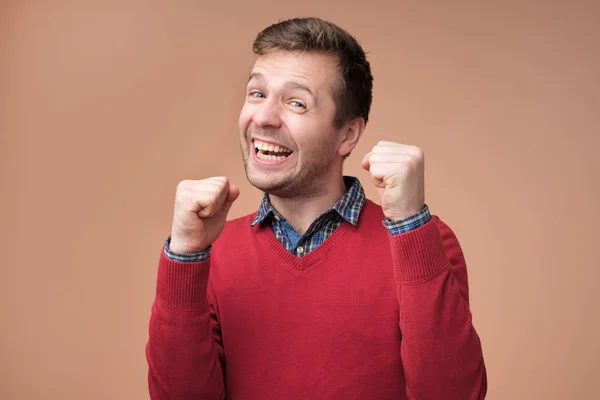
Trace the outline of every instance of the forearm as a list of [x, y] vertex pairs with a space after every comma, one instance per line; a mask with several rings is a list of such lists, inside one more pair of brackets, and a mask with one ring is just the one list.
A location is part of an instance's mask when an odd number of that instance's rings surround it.
[[468, 287], [466, 269], [461, 249], [455, 236], [447, 226], [435, 218], [423, 226], [402, 235], [392, 236], [390, 240], [394, 263], [400, 309], [400, 327], [402, 335], [401, 355], [403, 360], [407, 385], [407, 393], [410, 399], [483, 399], [486, 392], [486, 375], [480, 340], [473, 326], [468, 300]]
[[207, 296], [209, 260], [198, 262], [180, 262], [168, 259], [163, 252], [160, 258], [157, 285], [157, 291], [151, 314], [149, 330], [149, 339], [146, 351], [149, 368], [148, 380], [150, 395], [153, 400], [172, 399], [224, 399], [224, 386], [222, 369], [219, 356], [220, 348], [218, 341], [218, 326]]

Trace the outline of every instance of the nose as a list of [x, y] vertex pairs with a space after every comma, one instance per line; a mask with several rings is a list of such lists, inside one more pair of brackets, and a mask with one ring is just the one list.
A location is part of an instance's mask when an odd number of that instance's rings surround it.
[[254, 123], [258, 126], [263, 128], [270, 127], [279, 128], [282, 122], [281, 119], [281, 110], [278, 104], [274, 100], [268, 99], [258, 106], [258, 108], [252, 118]]

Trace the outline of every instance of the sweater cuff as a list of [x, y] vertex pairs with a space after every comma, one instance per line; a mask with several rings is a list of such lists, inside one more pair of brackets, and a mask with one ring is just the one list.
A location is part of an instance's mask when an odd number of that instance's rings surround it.
[[401, 235], [394, 236], [390, 236], [392, 255], [398, 278], [400, 282], [406, 284], [423, 282], [431, 279], [439, 274], [444, 268], [448, 268], [449, 263], [437, 225], [437, 217], [432, 216], [430, 221], [421, 227]]
[[157, 295], [164, 303], [177, 308], [194, 309], [201, 308], [207, 305], [207, 289], [209, 273], [209, 261], [195, 262], [183, 262], [170, 259], [161, 251], [159, 263], [157, 285]]
[[430, 211], [428, 205], [424, 205], [422, 209], [417, 213], [405, 219], [397, 221], [394, 221], [387, 218], [383, 221], [384, 226], [389, 230], [390, 234], [397, 235], [405, 233], [419, 228], [429, 222], [431, 218]]
[[169, 235], [166, 239], [164, 245], [164, 252], [167, 257], [168, 258], [175, 261], [188, 262], [197, 262], [204, 261], [209, 258], [212, 245], [205, 249], [199, 252], [190, 254], [179, 254], [175, 253], [170, 250], [171, 236]]

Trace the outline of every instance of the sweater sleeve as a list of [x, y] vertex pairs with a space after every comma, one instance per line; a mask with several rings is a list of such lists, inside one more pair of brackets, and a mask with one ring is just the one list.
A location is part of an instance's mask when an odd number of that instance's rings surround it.
[[146, 355], [149, 367], [148, 380], [150, 399], [155, 400], [179, 399], [184, 400], [221, 400], [225, 398], [222, 342], [219, 323], [208, 292], [209, 259], [201, 262], [185, 262], [169, 259], [161, 251], [158, 272], [156, 296], [152, 307], [149, 326], [149, 339], [146, 346]]
[[406, 391], [409, 399], [484, 400], [487, 390], [487, 378], [480, 339], [472, 323], [472, 317], [469, 306], [467, 273], [465, 260], [458, 240], [450, 228], [435, 216], [428, 223], [418, 229], [395, 236], [390, 236], [390, 240], [400, 309], [401, 351], [406, 381]]

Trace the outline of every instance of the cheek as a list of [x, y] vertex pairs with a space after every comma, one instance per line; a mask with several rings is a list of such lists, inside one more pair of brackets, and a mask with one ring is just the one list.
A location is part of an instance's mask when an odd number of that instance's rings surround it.
[[248, 127], [252, 119], [253, 114], [253, 110], [251, 106], [245, 104], [242, 109], [239, 116], [238, 125], [239, 131], [242, 136], [246, 133]]
[[319, 129], [318, 125], [314, 124], [298, 123], [294, 124], [293, 121], [289, 121], [288, 126], [292, 142], [295, 144], [299, 152], [301, 158], [308, 158], [321, 157], [325, 150], [324, 149], [331, 146], [327, 143], [328, 139], [323, 136], [323, 131]]

